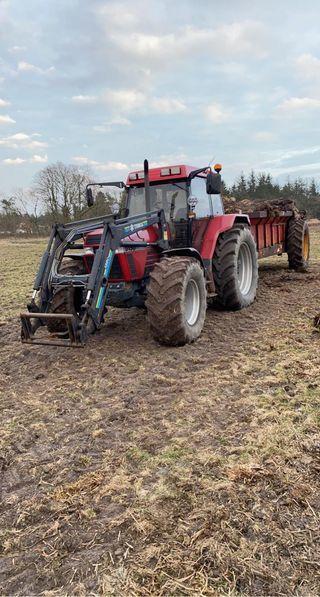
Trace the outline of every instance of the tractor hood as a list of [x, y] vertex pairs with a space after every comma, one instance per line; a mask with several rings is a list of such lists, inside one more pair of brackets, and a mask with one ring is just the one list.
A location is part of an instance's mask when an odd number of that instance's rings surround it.
[[[157, 228], [153, 226], [149, 226], [149, 227], [145, 229], [138, 232], [134, 232], [127, 237], [123, 239], [123, 242], [127, 241], [134, 242], [144, 241], [145, 242], [155, 242], [159, 237]], [[103, 228], [99, 228], [85, 235], [84, 240], [84, 247], [98, 247], [100, 242], [102, 232]]]

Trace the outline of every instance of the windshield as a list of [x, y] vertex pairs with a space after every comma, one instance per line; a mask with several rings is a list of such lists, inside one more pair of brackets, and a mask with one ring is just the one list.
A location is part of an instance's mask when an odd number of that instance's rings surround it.
[[[177, 183], [150, 184], [150, 211], [163, 209], [167, 220], [179, 220], [187, 218], [187, 187], [186, 182], [181, 182]], [[129, 212], [130, 216], [141, 214], [147, 211], [145, 196], [145, 190], [143, 186], [138, 187], [130, 187], [129, 191], [128, 202]]]

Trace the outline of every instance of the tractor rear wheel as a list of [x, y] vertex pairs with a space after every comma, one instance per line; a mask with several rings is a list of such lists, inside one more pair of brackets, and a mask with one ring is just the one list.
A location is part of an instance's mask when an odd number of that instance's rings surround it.
[[[70, 287], [64, 288], [57, 288], [54, 293], [49, 312], [57, 314], [62, 313], [70, 313], [77, 319], [79, 319], [79, 314], [83, 300], [81, 288]], [[83, 261], [79, 260], [68, 259], [60, 267], [59, 274], [70, 275], [80, 275], [86, 273]], [[47, 327], [50, 333], [54, 333], [63, 337], [69, 334], [68, 333], [66, 323], [62, 320], [48, 320]]]
[[213, 273], [218, 302], [226, 309], [238, 310], [248, 306], [255, 300], [258, 281], [258, 265], [256, 245], [254, 238], [249, 228], [244, 225], [238, 225], [220, 235], [216, 247], [213, 259]]
[[301, 218], [289, 220], [287, 238], [287, 250], [289, 265], [290, 268], [299, 271], [306, 271], [308, 268], [310, 248], [310, 244], [309, 229], [307, 221]]
[[190, 343], [197, 339], [201, 333], [205, 321], [207, 302], [205, 277], [201, 266], [196, 259], [185, 257], [166, 257], [156, 264], [150, 275], [146, 303], [148, 318], [153, 336], [158, 341], [163, 344], [174, 346]]

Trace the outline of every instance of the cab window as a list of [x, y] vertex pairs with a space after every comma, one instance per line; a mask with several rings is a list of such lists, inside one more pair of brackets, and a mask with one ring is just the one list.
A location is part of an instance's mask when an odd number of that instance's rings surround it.
[[204, 177], [197, 176], [192, 179], [190, 192], [198, 201], [195, 208], [196, 217], [200, 218], [217, 215], [220, 215], [224, 213], [222, 204], [221, 195], [208, 195], [206, 191], [206, 178]]
[[[163, 209], [165, 213], [167, 221], [179, 221], [187, 218], [187, 187], [184, 181], [177, 183], [172, 183], [150, 184], [150, 210], [158, 210]], [[144, 186], [132, 186], [129, 190], [128, 202], [130, 216], [144, 213], [146, 209], [145, 189]]]

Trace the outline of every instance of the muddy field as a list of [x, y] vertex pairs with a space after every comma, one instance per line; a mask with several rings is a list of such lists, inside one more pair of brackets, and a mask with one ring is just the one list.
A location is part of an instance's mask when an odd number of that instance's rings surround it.
[[110, 311], [109, 322], [83, 349], [28, 347], [19, 344], [19, 327], [16, 315], [25, 303], [43, 241], [0, 241], [0, 291], [1, 411], [0, 460], [1, 499], [0, 510], [0, 590], [1, 594], [90, 595], [316, 595], [320, 593], [319, 555], [320, 455], [319, 409], [320, 401], [320, 334], [312, 328], [312, 318], [320, 308], [320, 228], [312, 229], [312, 265], [307, 275], [288, 271], [285, 257], [261, 262], [258, 299], [250, 309], [235, 313], [208, 310], [204, 332], [196, 344], [180, 348], [159, 347], [150, 337], [143, 311]]

